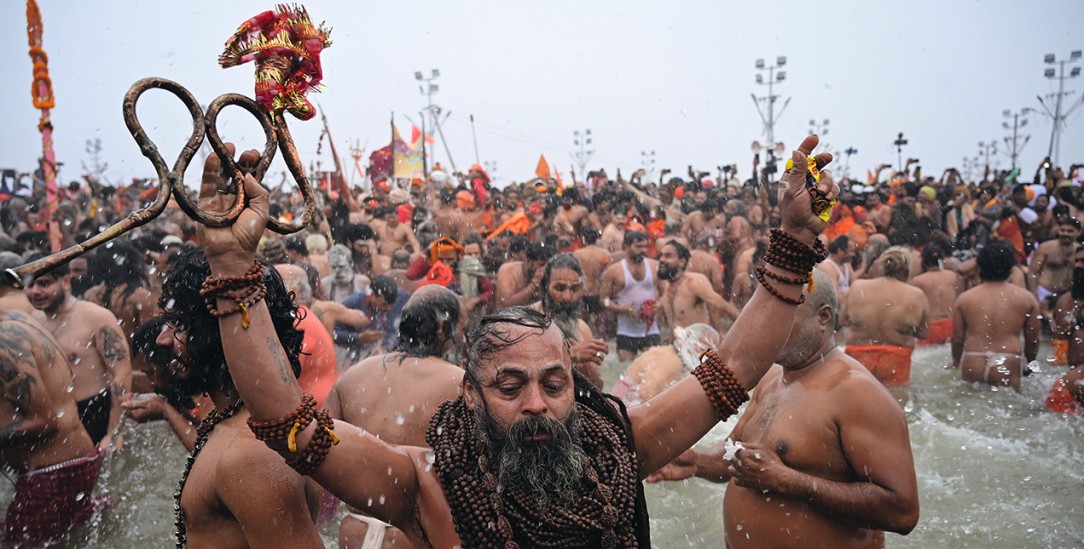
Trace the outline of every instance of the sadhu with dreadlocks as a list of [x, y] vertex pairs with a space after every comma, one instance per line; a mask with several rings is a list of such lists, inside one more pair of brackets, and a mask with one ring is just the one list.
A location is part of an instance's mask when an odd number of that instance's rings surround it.
[[[272, 291], [252, 276], [255, 252], [268, 216], [268, 193], [248, 175], [243, 183], [249, 202], [236, 224], [225, 228], [200, 228], [212, 275], [201, 283], [219, 323], [225, 357], [236, 388], [250, 411], [249, 428], [299, 472], [310, 476], [345, 502], [402, 529], [416, 547], [651, 547], [641, 480], [689, 448], [722, 419], [732, 415], [774, 361], [789, 337], [785, 330], [767, 329], [792, 323], [812, 266], [826, 256], [822, 245], [814, 244], [825, 223], [813, 210], [813, 197], [827, 209], [837, 190], [829, 174], [813, 175], [800, 168], [787, 172], [779, 189], [783, 228], [772, 233], [772, 245], [757, 273], [761, 284], [721, 344], [706, 354], [691, 375], [643, 405], [627, 409], [573, 372], [568, 343], [560, 329], [538, 311], [514, 307], [486, 317], [468, 338], [468, 354], [461, 397], [443, 404], [432, 419], [426, 439], [431, 448], [393, 446], [316, 410], [311, 396], [304, 395], [286, 368], [286, 355], [274, 331], [262, 294]], [[204, 173], [200, 206], [213, 211], [227, 210], [235, 198], [215, 159]], [[810, 135], [793, 155], [796, 166], [807, 166], [807, 157], [818, 141]], [[816, 158], [817, 168], [830, 161], [830, 154]]]

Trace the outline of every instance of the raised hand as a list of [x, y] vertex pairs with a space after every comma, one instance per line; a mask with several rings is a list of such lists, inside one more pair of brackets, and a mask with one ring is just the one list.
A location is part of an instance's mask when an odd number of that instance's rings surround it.
[[[806, 137], [796, 151], [792, 153], [794, 168], [784, 173], [779, 186], [778, 193], [782, 225], [782, 229], [807, 244], [811, 244], [827, 226], [827, 222], [821, 219], [812, 207], [812, 198], [806, 186], [807, 167], [807, 158], [819, 142], [819, 137], [814, 134]], [[833, 159], [832, 154], [824, 152], [815, 157], [817, 167], [821, 172], [821, 178], [815, 190], [829, 200], [833, 200], [839, 195], [839, 188], [830, 172], [822, 169]]]
[[[212, 269], [218, 271], [243, 271], [249, 268], [254, 260], [257, 246], [264, 233], [269, 213], [269, 193], [249, 173], [258, 163], [260, 156], [254, 149], [241, 154], [238, 164], [246, 174], [243, 182], [231, 182], [231, 176], [224, 173], [222, 163], [216, 154], [209, 155], [205, 162], [199, 197], [199, 208], [209, 212], [226, 212], [233, 205], [237, 197], [235, 184], [243, 184], [247, 202], [246, 207], [232, 225], [219, 228], [208, 227], [201, 224], [197, 226], [197, 234], [203, 246]], [[226, 147], [232, 155], [235, 150], [233, 143], [227, 143]]]

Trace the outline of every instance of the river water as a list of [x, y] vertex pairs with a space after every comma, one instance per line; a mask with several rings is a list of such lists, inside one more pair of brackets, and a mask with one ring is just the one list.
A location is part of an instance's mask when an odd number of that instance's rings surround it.
[[[1021, 393], [961, 383], [958, 372], [942, 368], [949, 360], [948, 345], [916, 349], [910, 386], [893, 390], [909, 421], [921, 499], [921, 519], [910, 536], [887, 535], [887, 547], [926, 548], [1084, 548], [1084, 418], [1068, 418], [1046, 411], [1044, 400], [1049, 384], [1066, 369], [1048, 365], [1049, 346], [1040, 351], [1040, 372], [1024, 380]], [[173, 546], [173, 491], [183, 470], [184, 450], [163, 423], [127, 426], [125, 450], [116, 457], [104, 485], [115, 500], [112, 508], [92, 524], [73, 532], [59, 547], [132, 548]], [[655, 547], [722, 548], [722, 503], [725, 486], [697, 479], [647, 486]], [[732, 419], [714, 429], [701, 443], [704, 448], [725, 439], [736, 421]], [[623, 369], [612, 356], [603, 367], [609, 387]], [[321, 528], [328, 547], [336, 547], [336, 522]], [[10, 482], [0, 487], [0, 507], [6, 508], [12, 492]]]

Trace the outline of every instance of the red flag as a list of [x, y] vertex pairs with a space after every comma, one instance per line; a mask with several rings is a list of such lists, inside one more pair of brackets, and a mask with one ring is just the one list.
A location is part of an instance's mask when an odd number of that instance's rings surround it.
[[[416, 125], [412, 125], [412, 130], [411, 145], [417, 143], [419, 139], [422, 134], [422, 132]], [[426, 143], [430, 145], [434, 145], [436, 140], [429, 135], [427, 133], [425, 136]]]

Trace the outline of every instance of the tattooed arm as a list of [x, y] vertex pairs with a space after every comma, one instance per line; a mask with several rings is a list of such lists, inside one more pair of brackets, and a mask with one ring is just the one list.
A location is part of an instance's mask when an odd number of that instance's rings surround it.
[[0, 449], [7, 449], [15, 446], [34, 442], [55, 434], [59, 428], [53, 405], [40, 378], [34, 341], [24, 328], [12, 322], [0, 322], [0, 398], [13, 408], [13, 413], [7, 417], [0, 417], [0, 423], [6, 423], [0, 430]]

